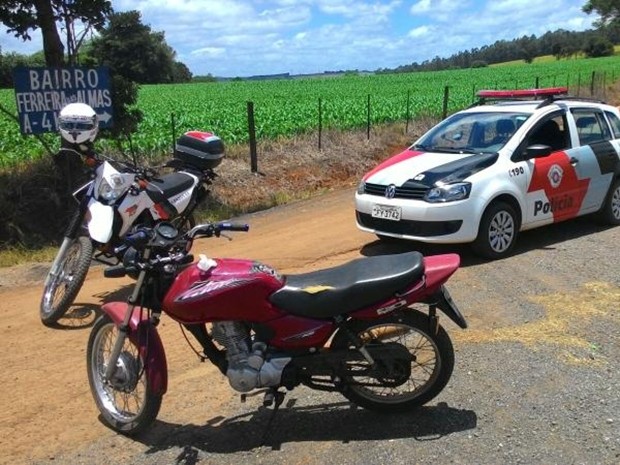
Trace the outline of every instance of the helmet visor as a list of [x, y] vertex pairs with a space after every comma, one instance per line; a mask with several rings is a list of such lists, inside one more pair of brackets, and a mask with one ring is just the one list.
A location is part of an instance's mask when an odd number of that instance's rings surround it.
[[70, 131], [88, 131], [93, 129], [96, 127], [96, 123], [92, 121], [59, 121], [59, 128], [63, 130]]

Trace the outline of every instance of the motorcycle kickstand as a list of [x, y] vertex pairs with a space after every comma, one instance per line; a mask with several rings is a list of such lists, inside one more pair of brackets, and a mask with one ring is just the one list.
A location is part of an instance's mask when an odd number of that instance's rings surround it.
[[263, 402], [263, 406], [266, 407], [273, 405], [274, 407], [271, 413], [263, 434], [260, 444], [261, 446], [265, 445], [267, 437], [269, 433], [274, 420], [277, 413], [281, 404], [283, 403], [286, 393], [280, 391], [276, 388], [270, 388], [265, 394]]

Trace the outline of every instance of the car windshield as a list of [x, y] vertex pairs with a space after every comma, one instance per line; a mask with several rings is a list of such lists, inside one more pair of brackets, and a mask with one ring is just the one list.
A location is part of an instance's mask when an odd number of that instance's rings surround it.
[[446, 119], [436, 126], [411, 147], [417, 150], [450, 153], [489, 153], [496, 152], [502, 148], [530, 115], [526, 113], [508, 112], [468, 112], [464, 113], [457, 113]]

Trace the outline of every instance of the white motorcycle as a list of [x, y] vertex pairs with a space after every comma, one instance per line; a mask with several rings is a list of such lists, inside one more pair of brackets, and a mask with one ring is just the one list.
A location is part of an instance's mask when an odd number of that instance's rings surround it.
[[63, 241], [45, 280], [40, 307], [40, 317], [43, 324], [51, 327], [69, 310], [83, 284], [92, 259], [111, 265], [120, 262], [124, 250], [120, 246], [125, 235], [138, 226], [151, 226], [161, 220], [170, 221], [182, 230], [195, 226], [194, 211], [208, 193], [208, 187], [216, 176], [212, 169], [221, 162], [224, 155], [224, 148], [220, 139], [212, 133], [193, 131], [183, 135], [177, 142], [173, 159], [165, 165], [176, 170], [160, 177], [153, 170], [117, 161], [105, 160], [91, 156], [86, 158], [86, 163], [91, 169], [91, 180], [72, 193], [79, 204], [65, 232]]

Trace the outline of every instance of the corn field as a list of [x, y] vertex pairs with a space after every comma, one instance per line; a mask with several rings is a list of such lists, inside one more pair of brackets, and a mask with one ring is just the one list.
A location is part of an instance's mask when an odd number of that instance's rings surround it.
[[[256, 81], [226, 81], [220, 82], [141, 86], [138, 105], [145, 117], [138, 131], [132, 138], [131, 145], [135, 151], [148, 157], [170, 151], [174, 138], [189, 130], [206, 130], [218, 134], [227, 145], [248, 143], [247, 102], [253, 102], [257, 139], [275, 138], [316, 131], [320, 123], [323, 128], [349, 129], [391, 122], [402, 122], [422, 116], [440, 116], [444, 110], [451, 113], [473, 104], [476, 90], [568, 86], [571, 94], [604, 97], [606, 88], [620, 77], [620, 56], [603, 58], [556, 60], [459, 70], [394, 74], [345, 75], [315, 78]], [[3, 89], [0, 93], [0, 166], [7, 167], [43, 156], [45, 151], [41, 142], [32, 136], [25, 137], [20, 134], [16, 116], [15, 96], [12, 89]], [[54, 134], [44, 134], [42, 140], [52, 148], [58, 148], [59, 138]], [[112, 150], [104, 141], [99, 141], [101, 151]], [[443, 106], [446, 86], [449, 90], [447, 109]]]

